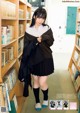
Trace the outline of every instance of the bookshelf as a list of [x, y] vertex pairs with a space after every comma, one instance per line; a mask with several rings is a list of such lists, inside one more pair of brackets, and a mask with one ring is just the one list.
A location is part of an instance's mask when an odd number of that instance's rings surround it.
[[[1, 71], [1, 52], [2, 46], [1, 46], [0, 47], [0, 82], [2, 82]], [[0, 27], [1, 25], [1, 12], [0, 14]], [[1, 37], [1, 27], [0, 28], [0, 37]], [[0, 45], [1, 45], [1, 39], [1, 38], [0, 39]], [[0, 9], [1, 9], [1, 8], [0, 7]]]
[[76, 26], [76, 32], [75, 39], [75, 43], [71, 58], [69, 64], [68, 69], [70, 73], [73, 84], [74, 84], [75, 90], [77, 93], [78, 94], [80, 90], [80, 7], [77, 8], [77, 13]]
[[[29, 25], [31, 20], [31, 5], [25, 0], [1, 0], [0, 7], [0, 12], [1, 10], [0, 17], [0, 46], [1, 44], [0, 49], [0, 84], [7, 83], [10, 91], [9, 90], [9, 94], [10, 102], [13, 98], [15, 94], [17, 100], [16, 100], [18, 105], [17, 112], [18, 113], [22, 112], [21, 111], [24, 100], [23, 93], [23, 83], [22, 83], [17, 79], [18, 71], [20, 63], [21, 56], [23, 51], [23, 47], [24, 35], [27, 25]], [[15, 79], [11, 78], [15, 75], [17, 75], [13, 78]], [[16, 81], [11, 81], [14, 80]], [[3, 92], [2, 93], [3, 95]]]

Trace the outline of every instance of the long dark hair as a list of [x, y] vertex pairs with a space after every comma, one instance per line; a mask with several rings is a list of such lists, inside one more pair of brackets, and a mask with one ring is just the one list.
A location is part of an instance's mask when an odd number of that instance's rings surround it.
[[[44, 8], [40, 7], [41, 8], [36, 9], [32, 17], [32, 19], [30, 27], [33, 27], [31, 26], [35, 25], [35, 18], [34, 17], [40, 18], [44, 18], [42, 19], [46, 20], [47, 14], [46, 10]], [[44, 22], [42, 25], [45, 26], [45, 20]]]

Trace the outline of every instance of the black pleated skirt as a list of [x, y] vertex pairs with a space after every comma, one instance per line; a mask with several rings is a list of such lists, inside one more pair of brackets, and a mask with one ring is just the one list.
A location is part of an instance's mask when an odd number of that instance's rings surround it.
[[31, 70], [32, 75], [43, 76], [47, 76], [53, 73], [54, 71], [54, 63], [52, 58], [47, 58], [49, 59], [46, 59], [38, 64], [33, 66]]

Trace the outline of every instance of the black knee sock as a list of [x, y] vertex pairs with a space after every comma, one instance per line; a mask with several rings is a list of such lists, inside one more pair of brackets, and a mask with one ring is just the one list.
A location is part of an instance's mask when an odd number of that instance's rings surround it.
[[48, 100], [48, 89], [46, 90], [42, 90], [44, 97], [43, 99], [46, 100]]
[[36, 103], [39, 103], [40, 102], [39, 95], [39, 88], [33, 88], [33, 90], [35, 98]]

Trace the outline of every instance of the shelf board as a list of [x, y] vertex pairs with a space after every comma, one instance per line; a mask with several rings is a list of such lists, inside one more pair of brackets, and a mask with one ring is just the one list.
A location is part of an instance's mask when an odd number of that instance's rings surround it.
[[2, 83], [3, 82], [1, 76], [0, 77], [0, 83]]
[[77, 45], [74, 46], [76, 47], [78, 51], [80, 51], [80, 47]]
[[27, 7], [30, 7], [31, 9], [31, 5], [28, 1], [27, 3]]
[[23, 36], [24, 38], [24, 34], [20, 36], [19, 37], [18, 39], [22, 38]]
[[70, 76], [73, 84], [76, 91], [77, 93], [79, 89], [79, 88], [73, 76], [73, 73], [71, 69], [69, 67]]
[[80, 23], [80, 20], [77, 20], [77, 23]]
[[76, 80], [77, 86], [78, 84], [78, 89], [80, 89], [80, 76], [78, 76]]
[[15, 64], [16, 60], [15, 58], [14, 60], [12, 60], [3, 67], [2, 67], [1, 71], [2, 69], [2, 79], [5, 75], [14, 64]]
[[31, 19], [27, 19], [27, 21], [31, 21]]
[[80, 72], [80, 67], [76, 65], [78, 64], [77, 63], [73, 57], [72, 59], [78, 71], [79, 70]]
[[13, 40], [7, 44], [3, 45], [2, 43], [2, 48], [3, 48], [17, 41], [17, 39], [15, 39]]
[[10, 100], [12, 100], [13, 96], [14, 96], [17, 83], [17, 80], [16, 83], [10, 92], [9, 95]]
[[21, 0], [19, 0], [20, 3], [25, 5], [27, 3], [25, 1]]
[[19, 18], [19, 21], [25, 21], [27, 19], [25, 18]]
[[20, 58], [22, 54], [22, 51], [18, 56], [18, 58]]
[[3, 17], [0, 19], [5, 20], [17, 20], [17, 18], [15, 17]]
[[80, 7], [78, 7], [78, 10], [80, 10]]
[[71, 68], [69, 68], [69, 72], [72, 77], [72, 75], [73, 73]]
[[18, 103], [18, 108], [17, 113], [21, 113], [22, 108], [24, 104], [23, 104], [25, 100], [25, 97], [21, 96], [19, 97], [17, 97]]
[[75, 83], [73, 82], [76, 92], [80, 91], [79, 90], [78, 86], [75, 80]]
[[80, 36], [80, 33], [77, 32], [76, 35]]

